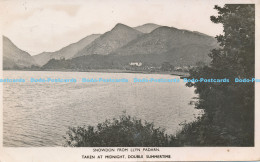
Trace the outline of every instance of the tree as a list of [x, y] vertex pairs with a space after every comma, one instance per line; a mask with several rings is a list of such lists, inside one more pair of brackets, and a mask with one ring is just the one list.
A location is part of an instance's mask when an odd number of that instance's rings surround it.
[[172, 71], [173, 67], [173, 65], [172, 65], [168, 62], [163, 62], [161, 66], [161, 70], [164, 71]]
[[[223, 24], [224, 29], [223, 34], [216, 36], [217, 39], [221, 47], [218, 49], [213, 49], [209, 55], [212, 59], [210, 66], [202, 66], [195, 68], [190, 71], [190, 78], [209, 78], [220, 79], [227, 78], [231, 81], [228, 83], [188, 83], [187, 86], [193, 86], [197, 89], [195, 92], [199, 94], [200, 98], [197, 108], [204, 110], [205, 114], [200, 121], [201, 127], [192, 127], [189, 129], [200, 129], [200, 132], [204, 132], [202, 145], [221, 145], [244, 146], [252, 146], [254, 143], [254, 83], [234, 83], [235, 78], [254, 78], [255, 52], [255, 19], [254, 15], [255, 11], [254, 5], [236, 4], [228, 4], [223, 7], [215, 6], [215, 9], [218, 10], [218, 16], [211, 16], [212, 22]], [[203, 126], [206, 129], [202, 129]]]

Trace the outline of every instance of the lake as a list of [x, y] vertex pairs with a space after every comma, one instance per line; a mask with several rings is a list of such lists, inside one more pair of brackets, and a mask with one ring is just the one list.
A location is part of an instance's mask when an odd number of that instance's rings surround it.
[[[174, 134], [182, 128], [181, 123], [194, 121], [201, 112], [193, 107], [195, 106], [188, 103], [198, 96], [194, 92], [194, 88], [186, 87], [182, 80], [178, 83], [158, 83], [152, 82], [136, 83], [132, 82], [134, 78], [175, 79], [179, 76], [156, 74], [118, 73], [75, 72], [28, 71], [3, 71], [4, 78], [15, 79], [23, 78], [27, 81], [23, 83], [3, 83], [3, 143], [5, 147], [25, 147], [56, 146], [62, 146], [64, 142], [63, 136], [65, 136], [69, 126], [95, 125], [108, 119], [117, 118], [125, 112], [129, 115], [154, 123], [156, 127], [165, 128], [167, 133]], [[50, 78], [77, 79], [77, 83], [31, 83], [30, 78]], [[120, 79], [124, 78], [130, 81], [127, 83], [116, 83], [92, 82], [82, 83], [82, 78], [105, 78]]]

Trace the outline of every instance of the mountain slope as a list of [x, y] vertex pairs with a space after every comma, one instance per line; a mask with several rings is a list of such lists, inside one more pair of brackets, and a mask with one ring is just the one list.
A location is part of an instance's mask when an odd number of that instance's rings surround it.
[[142, 35], [142, 33], [132, 28], [122, 24], [117, 24], [111, 31], [107, 32], [94, 41], [77, 54], [75, 57], [80, 57], [78, 56], [97, 54], [102, 55], [106, 55], [121, 47], [125, 45], [131, 41]]
[[69, 45], [63, 48], [58, 51], [54, 52], [44, 52], [40, 54], [33, 56], [37, 63], [38, 64], [42, 66], [42, 65], [46, 64], [49, 60], [54, 58], [55, 59], [59, 59], [63, 58], [67, 59], [71, 58], [85, 47], [96, 39], [101, 35], [99, 34], [95, 34], [88, 36], [75, 43]]
[[51, 52], [43, 52], [37, 55], [34, 55], [33, 57], [38, 65], [42, 66], [43, 65], [49, 61], [49, 60], [53, 58], [52, 54], [53, 56], [53, 53]]
[[11, 69], [20, 68], [29, 67], [36, 64], [34, 58], [28, 53], [20, 49], [8, 38], [4, 36], [3, 37], [3, 69]]
[[63, 58], [67, 59], [71, 58], [81, 50], [96, 39], [101, 35], [99, 34], [93, 34], [91, 35], [86, 37], [75, 43], [73, 43], [55, 52], [43, 52], [37, 55], [33, 56], [38, 65], [42, 66], [43, 65], [47, 63], [50, 59], [59, 59]]
[[143, 33], [149, 33], [156, 29], [157, 28], [162, 26], [156, 24], [150, 23], [146, 24], [139, 26], [133, 28]]
[[213, 48], [213, 46], [202, 44], [190, 44], [188, 45], [182, 46], [174, 48], [160, 55], [163, 55], [165, 61], [170, 62], [172, 65], [177, 66], [189, 66], [187, 65], [195, 66], [197, 62], [201, 62], [208, 63], [212, 60], [211, 59], [208, 55]]
[[156, 29], [150, 33], [142, 36], [122, 47], [116, 50], [113, 54], [120, 55], [125, 55], [146, 54], [161, 54], [178, 47], [192, 45], [204, 45], [214, 47], [218, 46], [216, 40], [212, 37], [185, 30], [180, 30], [175, 28], [169, 27], [167, 27], [163, 26], [165, 27], [160, 27]]

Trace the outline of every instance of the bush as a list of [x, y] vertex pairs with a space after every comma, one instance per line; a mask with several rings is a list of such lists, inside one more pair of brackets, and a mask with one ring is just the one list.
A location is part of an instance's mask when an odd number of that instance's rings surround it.
[[165, 147], [170, 146], [174, 144], [174, 136], [166, 134], [164, 129], [159, 128], [155, 128], [153, 123], [145, 122], [144, 123], [139, 119], [133, 118], [127, 115], [123, 115], [118, 118], [120, 119], [107, 120], [103, 123], [99, 123], [95, 129], [93, 126], [84, 127], [86, 126], [80, 127], [70, 127], [66, 137], [64, 137], [66, 141], [64, 146], [79, 147]]

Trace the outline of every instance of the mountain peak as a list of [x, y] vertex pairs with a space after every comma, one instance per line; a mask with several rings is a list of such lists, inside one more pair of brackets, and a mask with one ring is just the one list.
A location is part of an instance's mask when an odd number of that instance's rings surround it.
[[128, 29], [132, 29], [132, 28], [126, 25], [119, 23], [117, 24], [116, 24], [114, 28], [112, 30], [120, 29], [124, 28]]
[[118, 23], [114, 26], [127, 26], [121, 23]]
[[35, 62], [31, 55], [25, 51], [22, 50], [17, 47], [8, 37], [4, 36], [2, 36], [3, 40], [3, 68], [6, 69], [13, 69], [16, 67], [30, 67], [31, 65], [35, 65]]
[[136, 27], [137, 29], [137, 27], [148, 26], [153, 26], [158, 27], [162, 26], [157, 24], [151, 23], [147, 23]]
[[168, 32], [172, 32], [181, 31], [181, 30], [174, 27], [162, 26], [160, 27], [159, 27], [152, 31], [152, 33], [161, 33], [164, 32], [162, 33]]
[[159, 26], [161, 26], [153, 23], [147, 23], [142, 26], [146, 25], [150, 25]]
[[2, 37], [3, 41], [8, 41], [12, 42], [8, 37], [3, 35]]
[[116, 24], [114, 28], [111, 31], [107, 32], [103, 35], [100, 37], [104, 37], [106, 35], [112, 35], [110, 34], [114, 35], [112, 34], [118, 35], [122, 35], [123, 38], [126, 35], [131, 34], [129, 35], [134, 34], [134, 35], [137, 34], [141, 34], [143, 33], [139, 31], [126, 25], [119, 23], [117, 24]]
[[143, 33], [149, 33], [158, 28], [158, 27], [162, 27], [161, 26], [153, 23], [148, 23], [144, 24], [133, 28]]
[[144, 34], [126, 25], [119, 23], [115, 25], [115, 26], [112, 30], [107, 32], [102, 35], [96, 40], [82, 50], [78, 52], [78, 53], [75, 57], [86, 55], [98, 54], [103, 55], [107, 55], [109, 54], [118, 48], [119, 48], [125, 45], [131, 41]]

